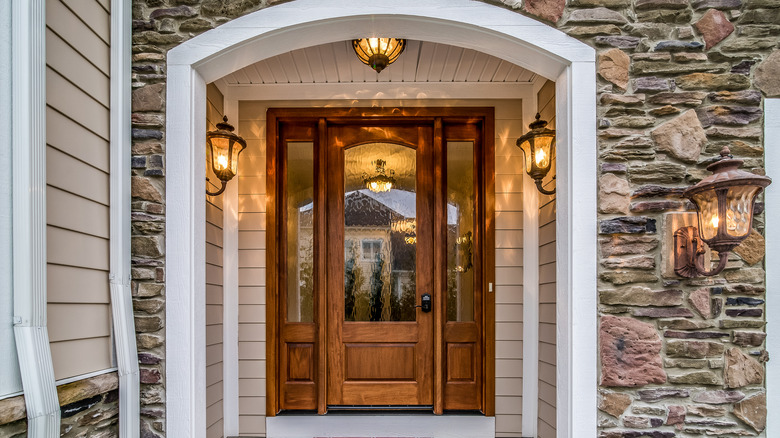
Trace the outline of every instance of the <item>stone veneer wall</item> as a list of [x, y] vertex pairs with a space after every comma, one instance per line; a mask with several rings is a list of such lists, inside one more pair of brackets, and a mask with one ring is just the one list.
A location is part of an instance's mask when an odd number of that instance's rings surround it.
[[[706, 175], [705, 167], [725, 144], [756, 173], [763, 172], [762, 105], [764, 96], [780, 97], [780, 3], [776, 0], [568, 0], [503, 0], [504, 6], [558, 28], [598, 49], [598, 110], [600, 165], [599, 195], [600, 249], [599, 296], [601, 386], [599, 419], [603, 437], [727, 435], [750, 435], [762, 430], [765, 421], [764, 366], [764, 316], [763, 217], [756, 216], [753, 237], [722, 275], [704, 281], [663, 278], [660, 271], [667, 258], [661, 239], [662, 225], [671, 212], [691, 209], [679, 196], [680, 190]], [[273, 0], [133, 0], [133, 274], [142, 386], [143, 435], [147, 437], [164, 436], [164, 167], [165, 56], [168, 49], [234, 18], [271, 5]]]
[[[118, 394], [118, 379], [116, 371], [62, 385], [57, 387], [58, 397], [61, 408], [61, 437], [70, 438], [117, 438], [119, 434], [118, 425], [119, 417]], [[28, 436], [24, 395], [0, 400], [0, 437], [7, 438], [22, 438]]]

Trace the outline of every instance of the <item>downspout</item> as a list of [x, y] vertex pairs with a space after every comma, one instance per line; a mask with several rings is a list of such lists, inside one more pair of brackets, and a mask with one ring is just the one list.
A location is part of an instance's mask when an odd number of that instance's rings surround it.
[[57, 393], [47, 328], [46, 235], [46, 88], [45, 0], [14, 0], [12, 4], [12, 46], [13, 117], [12, 138], [13, 172], [13, 207], [12, 218], [13, 240], [13, 270], [14, 334], [25, 398], [28, 426], [28, 436], [35, 438], [54, 438], [60, 436], [60, 408]]
[[119, 382], [119, 430], [121, 438], [134, 438], [140, 435], [140, 393], [139, 370], [131, 289], [130, 270], [131, 244], [130, 240], [131, 196], [130, 178], [131, 144], [131, 97], [130, 93], [131, 55], [131, 2], [123, 0], [112, 0], [111, 4], [110, 133], [110, 269], [109, 275], [112, 316]]

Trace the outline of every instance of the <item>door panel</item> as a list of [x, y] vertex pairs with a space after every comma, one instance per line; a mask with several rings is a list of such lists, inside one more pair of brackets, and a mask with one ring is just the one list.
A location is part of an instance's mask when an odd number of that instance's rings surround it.
[[430, 176], [432, 127], [353, 126], [345, 125], [330, 128], [328, 138], [333, 146], [329, 145], [329, 185], [333, 190], [329, 202], [329, 299], [332, 304], [329, 328], [329, 386], [328, 405], [427, 405], [432, 403], [433, 333], [432, 316], [416, 307], [423, 293], [431, 293], [432, 276], [430, 261], [432, 248], [430, 222], [432, 215]]

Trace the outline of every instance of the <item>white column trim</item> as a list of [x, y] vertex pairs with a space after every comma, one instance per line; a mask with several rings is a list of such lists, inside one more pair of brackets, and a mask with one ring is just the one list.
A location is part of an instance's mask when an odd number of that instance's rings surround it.
[[563, 70], [556, 82], [556, 113], [557, 149], [556, 207], [557, 259], [556, 263], [557, 397], [557, 432], [559, 437], [597, 436], [597, 356], [598, 352], [597, 311], [597, 194], [596, 187], [598, 167], [596, 133], [596, 88], [595, 61], [576, 61]]
[[[227, 186], [223, 195], [223, 414], [224, 436], [239, 436], [239, 400], [238, 321], [239, 304], [238, 289], [238, 178], [234, 178]], [[224, 112], [238, 129], [240, 117], [238, 101], [224, 99]]]
[[206, 84], [200, 74], [190, 65], [169, 65], [166, 107], [166, 160], [169, 170], [166, 180], [166, 264], [167, 268], [166, 337], [166, 411], [167, 433], [173, 437], [206, 438], [206, 419], [205, 288], [205, 182]]
[[311, 45], [314, 40], [324, 43], [375, 33], [391, 32], [409, 38], [444, 43], [479, 50], [557, 80], [557, 129], [564, 137], [559, 137], [558, 212], [558, 360], [565, 365], [558, 367], [558, 437], [574, 437], [574, 424], [579, 434], [596, 435], [597, 356], [596, 309], [596, 181], [597, 177], [595, 109], [596, 86], [594, 49], [556, 29], [505, 8], [467, 0], [397, 0], [391, 4], [373, 3], [365, 4], [347, 0], [298, 0], [266, 8], [236, 19], [185, 42], [168, 52], [167, 119], [166, 244], [167, 251], [166, 360], [168, 435], [198, 437], [205, 435], [205, 395], [199, 390], [205, 383], [205, 311], [203, 267], [205, 260], [204, 228], [205, 197], [202, 180], [205, 170], [205, 84], [259, 60]]
[[138, 357], [134, 321], [130, 275], [131, 241], [130, 233], [131, 223], [131, 190], [130, 186], [131, 152], [131, 26], [132, 4], [124, 0], [112, 0], [111, 4], [110, 93], [110, 271], [109, 275], [112, 318], [119, 384], [119, 432], [121, 438], [134, 438], [140, 435], [140, 390]]
[[[776, 185], [780, 184], [780, 98], [764, 99], [764, 136], [765, 170], [766, 174], [774, 179], [774, 185], [768, 187], [764, 195], [765, 207], [765, 227], [766, 251], [765, 268], [773, 266], [780, 266], [780, 188]], [[766, 314], [772, 316], [766, 318], [767, 325], [766, 350], [773, 354], [780, 352], [780, 316], [780, 299], [776, 293], [780, 288], [780, 269], [766, 269]], [[774, 436], [780, 433], [780, 416], [772, 415], [780, 409], [780, 362], [776, 358], [766, 363], [766, 378], [767, 410], [770, 414], [767, 418], [766, 436]]]
[[[534, 181], [529, 177], [527, 173], [523, 172], [523, 304], [523, 342], [522, 437], [536, 437], [538, 424], [539, 327], [539, 236], [538, 232], [539, 224], [539, 193], [536, 189]], [[527, 132], [528, 126], [534, 119], [538, 105], [535, 94], [532, 89], [523, 99], [522, 104], [523, 132]]]
[[57, 396], [46, 318], [47, 297], [46, 282], [46, 97], [46, 52], [45, 35], [46, 21], [45, 0], [14, 0], [12, 6], [13, 47], [12, 52], [13, 108], [13, 217], [12, 221], [14, 241], [13, 254], [14, 332], [27, 410], [28, 435], [32, 437], [58, 437], [60, 433], [60, 408]]

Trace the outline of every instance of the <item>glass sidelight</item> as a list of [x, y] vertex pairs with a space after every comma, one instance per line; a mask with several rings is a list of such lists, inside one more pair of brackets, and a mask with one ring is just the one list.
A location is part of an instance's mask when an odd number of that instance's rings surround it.
[[314, 310], [314, 242], [313, 238], [314, 196], [314, 146], [312, 142], [288, 142], [286, 149], [286, 200], [287, 254], [287, 322], [312, 322]]
[[[416, 225], [417, 181], [416, 150], [408, 147], [386, 143], [369, 143], [344, 150], [344, 319], [348, 321], [414, 321], [416, 300], [416, 266], [417, 252]], [[383, 182], [378, 188], [377, 180]]]
[[447, 257], [446, 283], [447, 297], [447, 321], [465, 322], [474, 320], [474, 297], [475, 281], [474, 270], [475, 212], [476, 212], [474, 186], [474, 142], [448, 142], [446, 148], [446, 191]]

